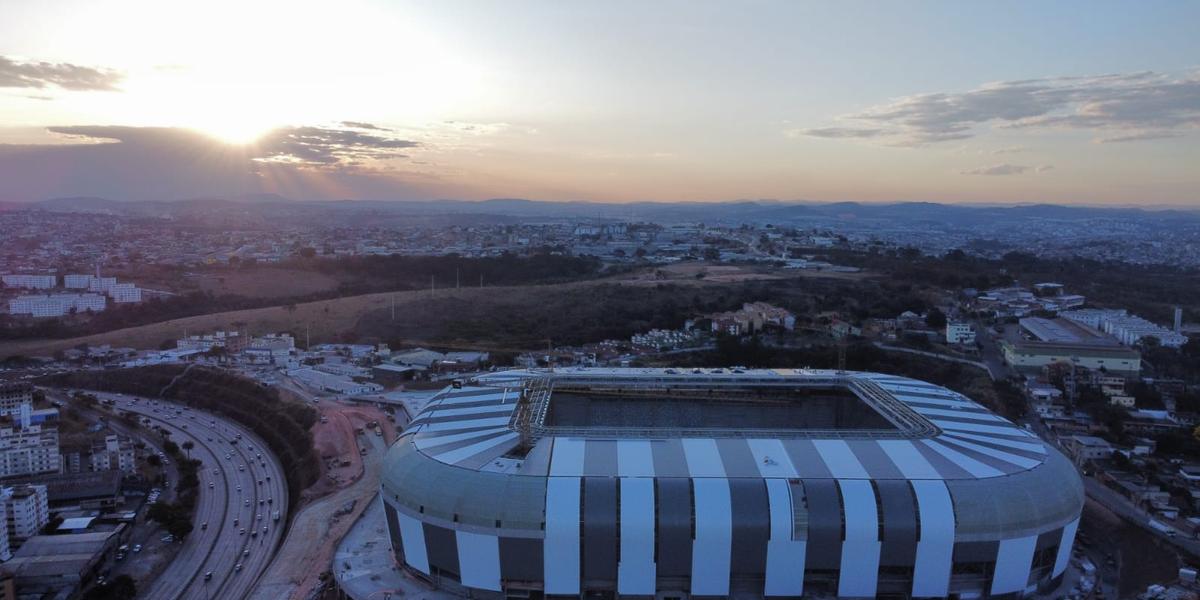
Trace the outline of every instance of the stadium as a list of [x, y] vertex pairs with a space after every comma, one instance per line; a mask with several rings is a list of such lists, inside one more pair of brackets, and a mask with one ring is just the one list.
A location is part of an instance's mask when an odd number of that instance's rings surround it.
[[397, 560], [411, 574], [451, 593], [483, 598], [656, 596], [661, 599], [715, 596], [746, 598], [789, 596], [862, 598], [891, 597], [1017, 598], [1054, 589], [1068, 565], [1085, 494], [1073, 464], [1033, 435], [958, 393], [928, 383], [886, 374], [799, 369], [562, 369], [490, 373], [436, 393], [384, 458], [381, 488], [389, 533]]

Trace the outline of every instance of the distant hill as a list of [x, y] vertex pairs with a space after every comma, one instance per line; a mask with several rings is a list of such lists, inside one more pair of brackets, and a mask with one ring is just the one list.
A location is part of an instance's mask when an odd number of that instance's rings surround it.
[[857, 222], [932, 223], [953, 226], [966, 226], [1022, 221], [1030, 219], [1055, 220], [1115, 219], [1119, 220], [1187, 222], [1200, 220], [1200, 211], [1071, 206], [1048, 204], [1000, 206], [961, 205], [923, 202], [870, 203], [848, 202], [822, 203], [806, 201], [744, 200], [725, 202], [661, 202], [603, 203], [496, 198], [482, 201], [444, 200], [414, 201], [297, 201], [275, 194], [258, 194], [228, 198], [196, 198], [172, 201], [124, 201], [93, 197], [56, 198], [21, 206], [59, 212], [76, 212], [198, 220], [213, 225], [228, 223], [273, 225], [285, 222], [296, 224], [317, 218], [341, 224], [368, 222], [382, 225], [392, 219], [422, 217], [421, 221], [467, 219], [473, 222], [512, 222], [530, 218], [567, 219], [643, 220], [664, 223], [692, 222], [737, 224], [742, 223], [774, 223], [794, 225], [829, 226], [849, 220]]

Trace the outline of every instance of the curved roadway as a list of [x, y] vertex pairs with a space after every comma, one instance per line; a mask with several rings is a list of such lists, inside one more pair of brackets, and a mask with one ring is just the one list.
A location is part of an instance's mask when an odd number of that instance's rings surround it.
[[[171, 432], [170, 438], [180, 445], [189, 440], [195, 443], [190, 456], [203, 462], [198, 471], [199, 486], [193, 530], [175, 557], [144, 592], [144, 597], [168, 600], [238, 599], [246, 596], [269, 563], [283, 536], [287, 507], [286, 483], [281, 466], [259, 438], [239, 424], [211, 413], [156, 399], [141, 399], [131, 402], [132, 397], [112, 394], [97, 394], [115, 399], [118, 410], [136, 413]], [[274, 521], [271, 514], [280, 511], [280, 521]], [[211, 580], [204, 577], [211, 571]]]

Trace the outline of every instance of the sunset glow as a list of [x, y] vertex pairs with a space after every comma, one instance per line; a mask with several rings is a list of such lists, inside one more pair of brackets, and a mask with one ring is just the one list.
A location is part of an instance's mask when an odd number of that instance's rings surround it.
[[[1071, 11], [1030, 2], [968, 11], [831, 4], [765, 3], [750, 9], [713, 3], [526, 4], [521, 11], [499, 2], [217, 2], [195, 7], [172, 3], [78, 0], [46, 8], [31, 4], [0, 7], [0, 144], [62, 143], [51, 128], [108, 126], [191, 130], [232, 146], [253, 145], [279, 130], [315, 128], [375, 134], [351, 144], [385, 144], [389, 152], [344, 152], [315, 161], [284, 152], [252, 157], [242, 168], [253, 173], [265, 159], [337, 179], [352, 197], [383, 199], [518, 197], [594, 201], [776, 199], [1185, 205], [1197, 202], [1200, 114], [1200, 43], [1187, 25], [1200, 17], [1191, 5], [1117, 6], [1092, 28], [1079, 28]], [[63, 181], [24, 178], [6, 191], [10, 199], [26, 200], [82, 193]], [[180, 184], [169, 193], [179, 198], [204, 193]], [[300, 191], [302, 198], [324, 198], [322, 190]], [[333, 149], [344, 139], [320, 142]]]

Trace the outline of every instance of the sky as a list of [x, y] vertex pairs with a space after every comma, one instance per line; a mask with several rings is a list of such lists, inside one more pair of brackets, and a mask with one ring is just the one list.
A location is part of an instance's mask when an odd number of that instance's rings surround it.
[[98, 0], [0, 1], [0, 202], [95, 195], [118, 200], [165, 200], [275, 193], [300, 200], [521, 198], [568, 201], [712, 201], [752, 199], [879, 202], [1038, 203], [1200, 207], [1200, 2], [877, 2], [533, 1], [211, 0], [203, 3]]

